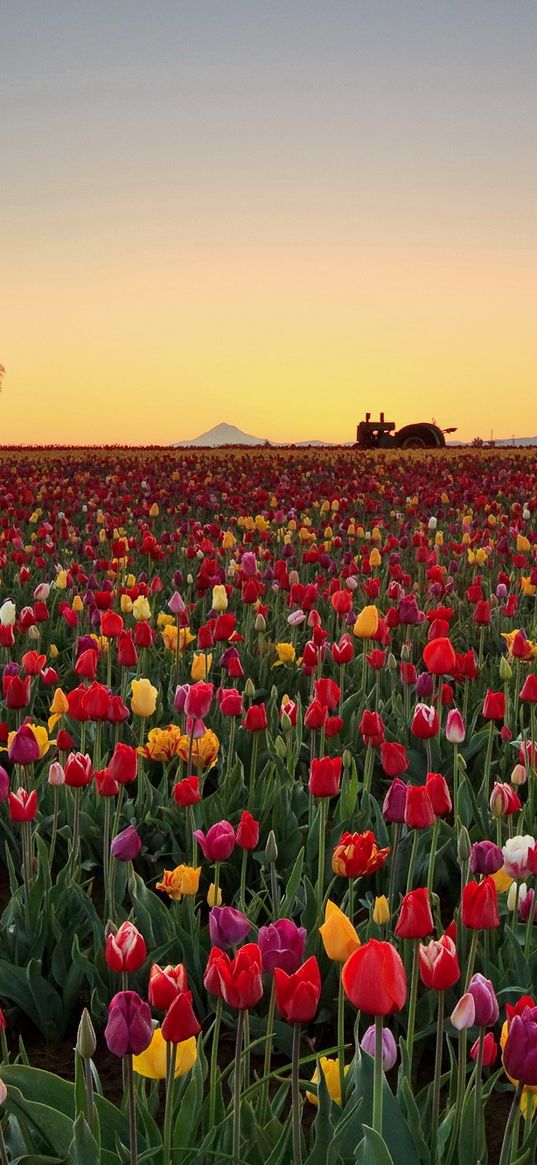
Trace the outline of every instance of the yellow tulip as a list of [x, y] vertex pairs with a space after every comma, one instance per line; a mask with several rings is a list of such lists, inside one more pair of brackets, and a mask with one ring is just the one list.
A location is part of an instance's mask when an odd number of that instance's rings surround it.
[[50, 748], [55, 742], [50, 740], [47, 730], [44, 726], [32, 724], [29, 725], [39, 747], [39, 754], [40, 758], [44, 757]]
[[[157, 1027], [154, 1031], [150, 1045], [141, 1055], [134, 1055], [132, 1062], [133, 1069], [137, 1074], [150, 1079], [165, 1079], [167, 1074], [167, 1046], [162, 1034], [161, 1028]], [[183, 1076], [191, 1070], [197, 1058], [197, 1042], [194, 1036], [176, 1045], [176, 1055], [175, 1078]]]
[[369, 557], [369, 563], [371, 567], [380, 567], [382, 560], [380, 552], [375, 546], [371, 551]]
[[374, 906], [372, 914], [373, 921], [380, 926], [388, 924], [390, 919], [390, 912], [388, 899], [384, 894], [375, 898]]
[[516, 540], [516, 548], [518, 553], [525, 553], [529, 552], [531, 548], [531, 544], [528, 538], [524, 535], [519, 533]]
[[216, 611], [223, 611], [227, 609], [228, 605], [228, 598], [226, 588], [224, 584], [218, 584], [213, 587], [212, 594], [212, 609]]
[[133, 608], [133, 604], [131, 599], [127, 593], [122, 593], [120, 600], [120, 609], [123, 614], [127, 614], [131, 613]]
[[325, 910], [325, 920], [319, 929], [327, 956], [335, 961], [344, 963], [360, 945], [359, 937], [352, 923], [336, 904], [328, 899]]
[[222, 892], [220, 888], [218, 888], [218, 893], [216, 893], [216, 887], [214, 883], [211, 883], [208, 890], [207, 895], [207, 903], [211, 908], [215, 906], [221, 906], [223, 901]]
[[149, 511], [149, 515], [152, 519], [153, 518], [157, 517], [159, 514], [159, 507], [158, 505], [155, 501], [151, 506]]
[[134, 714], [144, 718], [151, 716], [155, 712], [158, 692], [147, 677], [137, 680], [132, 680], [131, 685], [132, 692], [131, 705], [131, 709]]
[[160, 611], [157, 616], [156, 622], [158, 627], [163, 628], [171, 625], [176, 626], [175, 620], [174, 616], [165, 612]]
[[507, 874], [504, 867], [503, 867], [492, 875], [493, 882], [494, 881], [497, 893], [507, 892], [512, 884], [514, 879]]
[[375, 605], [370, 605], [362, 609], [358, 615], [353, 628], [354, 635], [360, 638], [370, 638], [377, 632], [379, 619], [378, 611]]
[[278, 658], [278, 664], [290, 664], [294, 662], [296, 657], [296, 652], [294, 644], [282, 642], [275, 644], [275, 648]]
[[192, 748], [190, 737], [186, 734], [180, 737], [177, 748], [177, 753], [187, 764], [190, 756], [191, 765], [195, 768], [199, 769], [207, 767], [213, 764], [218, 754], [219, 748], [219, 739], [213, 731], [208, 729], [203, 736], [192, 741]]
[[138, 752], [149, 759], [156, 761], [162, 761], [166, 762], [178, 755], [178, 746], [182, 738], [181, 729], [175, 725], [171, 725], [166, 728], [160, 728], [156, 727], [149, 732], [146, 744], [138, 749]]
[[[48, 729], [50, 733], [63, 715], [68, 712], [69, 707], [67, 697], [61, 688], [57, 688], [54, 693], [53, 699], [49, 709], [50, 713], [48, 721]], [[50, 654], [53, 657], [51, 650]]]
[[72, 609], [78, 613], [83, 612], [84, 608], [83, 600], [79, 594], [74, 596], [72, 604]]
[[531, 583], [531, 577], [521, 577], [520, 583], [523, 596], [534, 596], [537, 592], [537, 585]]
[[183, 896], [192, 896], [196, 894], [199, 888], [199, 883], [201, 871], [201, 867], [196, 868], [187, 866], [183, 864], [177, 867], [173, 870], [164, 870], [163, 873], [162, 881], [156, 884], [156, 889], [165, 892], [172, 901], [180, 901]]
[[132, 604], [132, 612], [136, 621], [146, 621], [150, 619], [151, 615], [151, 610], [149, 602], [146, 596], [139, 595]]
[[55, 644], [51, 644], [49, 648], [49, 655], [51, 659], [56, 659], [59, 653], [57, 646]]
[[224, 551], [228, 551], [232, 550], [234, 546], [236, 541], [235, 537], [231, 531], [227, 530], [224, 534], [222, 540], [222, 548]]
[[211, 652], [206, 653], [199, 651], [195, 651], [193, 657], [191, 667], [191, 677], [193, 681], [206, 680], [212, 665], [213, 656]]
[[61, 590], [66, 589], [67, 583], [67, 571], [63, 569], [58, 572], [54, 585], [56, 589]]
[[[332, 1100], [339, 1105], [341, 1105], [341, 1092], [338, 1059], [321, 1056], [319, 1061], [329, 1095]], [[314, 1105], [318, 1106], [318, 1098], [316, 1094], [306, 1091], [306, 1097]], [[319, 1080], [319, 1072], [316, 1068], [311, 1081], [312, 1084], [317, 1084]], [[346, 1065], [344, 1069], [344, 1074], [347, 1075], [350, 1065]]]

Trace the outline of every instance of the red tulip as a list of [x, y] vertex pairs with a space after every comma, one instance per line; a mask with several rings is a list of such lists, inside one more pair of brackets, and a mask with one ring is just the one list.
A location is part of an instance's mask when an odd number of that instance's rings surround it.
[[489, 689], [486, 694], [482, 710], [483, 719], [502, 721], [505, 715], [505, 695], [503, 691], [495, 692]]
[[145, 960], [147, 953], [146, 943], [142, 935], [132, 923], [126, 920], [115, 933], [109, 933], [106, 938], [105, 957], [108, 967], [115, 972], [130, 972], [139, 969]]
[[431, 911], [429, 893], [426, 887], [420, 887], [404, 895], [401, 904], [399, 918], [395, 928], [395, 933], [398, 938], [414, 939], [423, 938], [432, 933], [434, 927], [434, 923]]
[[281, 967], [276, 967], [274, 974], [274, 982], [277, 1008], [283, 1019], [290, 1023], [306, 1023], [312, 1020], [317, 1010], [321, 989], [321, 978], [318, 963], [315, 956], [311, 956], [294, 974], [287, 974]]
[[435, 818], [435, 814], [429, 793], [426, 787], [422, 786], [407, 786], [406, 790], [405, 813], [405, 822], [410, 829], [424, 829], [434, 824]]
[[427, 987], [437, 991], [443, 991], [454, 985], [460, 979], [460, 971], [455, 944], [453, 940], [445, 934], [438, 940], [432, 940], [425, 946], [420, 943], [419, 952], [419, 971], [423, 984]]
[[168, 1010], [161, 1027], [162, 1035], [166, 1043], [179, 1044], [197, 1035], [201, 1031], [201, 1026], [194, 1012], [192, 1005], [192, 995], [190, 991], [184, 990], [178, 993], [173, 1000]]
[[500, 925], [496, 887], [492, 877], [488, 876], [480, 882], [470, 881], [464, 886], [462, 894], [461, 913], [462, 925], [471, 929], [494, 929]]
[[427, 643], [423, 651], [422, 656], [428, 671], [434, 675], [451, 674], [456, 665], [456, 658], [454, 649], [450, 639], [446, 637], [441, 637], [433, 639]]
[[345, 993], [349, 999], [358, 1010], [370, 1015], [384, 1016], [403, 1009], [407, 995], [407, 986], [404, 966], [393, 944], [372, 939], [355, 950], [344, 965], [342, 972], [342, 982]]
[[339, 792], [342, 766], [342, 757], [332, 758], [325, 756], [319, 759], [314, 758], [311, 763], [309, 785], [309, 790], [313, 797], [328, 797], [335, 796]]

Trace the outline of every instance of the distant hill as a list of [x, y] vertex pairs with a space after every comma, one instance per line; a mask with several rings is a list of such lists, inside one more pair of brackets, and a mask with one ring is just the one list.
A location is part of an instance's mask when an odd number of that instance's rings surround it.
[[262, 445], [270, 443], [264, 439], [245, 433], [235, 426], [224, 423], [219, 423], [208, 431], [191, 440], [184, 440], [177, 443], [175, 447], [213, 447], [225, 445]]
[[[206, 432], [193, 439], [177, 442], [174, 447], [178, 448], [201, 447], [215, 447], [227, 445], [244, 445], [248, 446], [261, 445], [267, 445], [278, 447], [281, 443], [268, 441], [267, 439], [248, 434], [233, 425], [223, 422], [218, 424]], [[317, 440], [296, 442], [297, 446], [304, 447], [309, 445], [321, 446], [326, 443]]]

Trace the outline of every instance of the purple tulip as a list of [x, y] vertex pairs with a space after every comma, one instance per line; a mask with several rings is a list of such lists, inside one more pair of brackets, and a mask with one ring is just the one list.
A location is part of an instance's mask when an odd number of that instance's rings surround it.
[[472, 977], [468, 986], [468, 993], [472, 996], [475, 1006], [475, 1023], [480, 1027], [494, 1026], [500, 1013], [498, 1003], [492, 982], [479, 973], [475, 973]]
[[244, 575], [249, 578], [254, 577], [257, 573], [257, 559], [255, 554], [250, 551], [245, 551], [242, 556], [240, 562], [241, 569]]
[[142, 845], [142, 841], [136, 829], [132, 826], [128, 826], [113, 838], [110, 847], [110, 853], [116, 860], [124, 862], [133, 860], [139, 855]]
[[40, 751], [35, 735], [29, 725], [23, 724], [16, 732], [9, 747], [8, 752], [9, 759], [14, 763], [23, 766], [30, 765], [39, 759]]
[[258, 944], [262, 954], [262, 962], [263, 970], [270, 973], [277, 968], [281, 968], [288, 974], [293, 974], [303, 961], [307, 933], [304, 927], [298, 927], [291, 919], [280, 919], [260, 929], [258, 935]]
[[526, 1007], [521, 1016], [515, 1014], [510, 1022], [506, 1041], [503, 1051], [503, 1063], [506, 1073], [513, 1079], [531, 1086], [537, 1085], [537, 1007], [533, 1008]]
[[6, 801], [9, 791], [10, 785], [10, 781], [9, 776], [6, 770], [0, 765], [0, 802]]
[[204, 855], [207, 860], [214, 862], [227, 860], [230, 856], [235, 845], [235, 830], [227, 820], [223, 820], [210, 827], [206, 835], [200, 830], [195, 830], [193, 836], [198, 842]]
[[[387, 1028], [383, 1027], [382, 1034], [382, 1059], [383, 1069], [385, 1072], [393, 1068], [397, 1060], [397, 1046], [392, 1032]], [[360, 1044], [361, 1048], [370, 1056], [374, 1058], [375, 1054], [375, 1025], [371, 1025], [365, 1032]]]
[[393, 780], [385, 796], [382, 809], [383, 815], [386, 821], [400, 824], [404, 822], [405, 818], [405, 810], [407, 786], [398, 776]]
[[504, 861], [501, 849], [493, 842], [489, 840], [473, 843], [470, 855], [470, 869], [473, 874], [487, 875], [492, 875], [503, 867]]
[[401, 597], [398, 607], [399, 620], [401, 624], [412, 625], [422, 622], [425, 618], [425, 613], [418, 609], [416, 599], [414, 595], [409, 595]]
[[4, 667], [2, 671], [2, 676], [5, 677], [10, 676], [19, 675], [20, 671], [19, 664], [13, 661], [9, 661]]
[[233, 947], [242, 941], [251, 930], [251, 924], [242, 912], [231, 907], [213, 907], [209, 914], [209, 932], [212, 945], [222, 948]]
[[120, 1057], [130, 1054], [140, 1055], [151, 1043], [153, 1032], [150, 1008], [135, 991], [126, 990], [117, 993], [111, 1000], [108, 1010], [108, 1021], [104, 1033], [109, 1051]]
[[228, 669], [232, 661], [240, 660], [240, 656], [237, 648], [232, 645], [225, 650], [220, 658], [218, 666], [222, 669]]
[[428, 699], [432, 698], [434, 686], [434, 678], [432, 674], [424, 672], [417, 676], [416, 683], [416, 694], [419, 700]]

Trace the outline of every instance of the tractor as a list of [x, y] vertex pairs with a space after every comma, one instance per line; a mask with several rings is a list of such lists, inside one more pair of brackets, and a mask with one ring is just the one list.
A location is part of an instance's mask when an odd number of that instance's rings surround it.
[[382, 411], [378, 421], [371, 421], [371, 413], [366, 413], [365, 420], [360, 422], [357, 427], [357, 435], [356, 448], [363, 449], [386, 449], [390, 448], [405, 449], [430, 449], [446, 447], [445, 435], [455, 432], [457, 428], [440, 429], [434, 421], [406, 425], [397, 431], [395, 423], [386, 421]]

